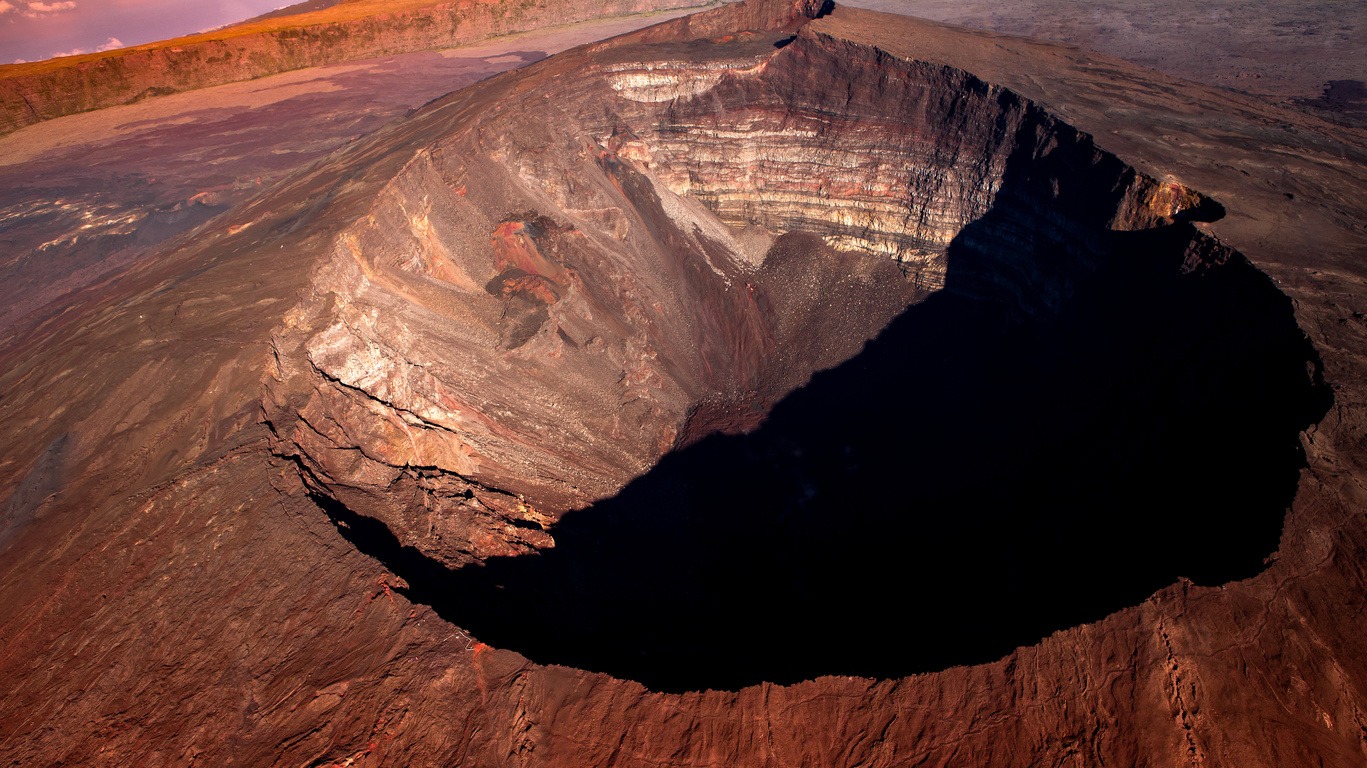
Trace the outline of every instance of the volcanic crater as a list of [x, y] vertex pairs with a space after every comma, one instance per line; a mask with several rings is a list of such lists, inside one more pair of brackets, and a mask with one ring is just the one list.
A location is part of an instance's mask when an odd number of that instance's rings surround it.
[[1214, 585], [1254, 575], [1274, 551], [1304, 460], [1298, 435], [1329, 408], [1316, 353], [1295, 322], [1290, 301], [1240, 254], [1200, 229], [1223, 210], [1200, 192], [1138, 172], [1038, 105], [962, 71], [908, 60], [805, 28], [820, 6], [797, 3], [786, 16], [734, 5], [552, 58], [437, 103], [390, 132], [412, 155], [337, 236], [301, 303], [278, 331], [264, 402], [275, 454], [296, 464], [308, 491], [356, 547], [384, 562], [407, 594], [480, 640], [534, 660], [612, 674], [664, 691], [723, 689], [836, 674], [886, 678], [992, 660], [1058, 630], [1099, 619], [1183, 578]]

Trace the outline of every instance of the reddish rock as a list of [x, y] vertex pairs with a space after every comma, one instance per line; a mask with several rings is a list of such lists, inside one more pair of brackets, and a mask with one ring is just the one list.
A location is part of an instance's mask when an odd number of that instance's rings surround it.
[[[0, 738], [13, 763], [292, 765], [1360, 765], [1367, 755], [1365, 579], [1364, 324], [1360, 175], [1367, 139], [1258, 102], [1049, 46], [840, 8], [788, 35], [791, 19], [734, 25], [725, 43], [721, 21], [760, 13], [757, 4], [562, 55], [449, 97], [308, 169], [97, 290], [0, 353], [7, 496], [0, 582]], [[566, 550], [592, 561], [570, 509], [614, 495], [673, 448], [686, 457], [716, 431], [766, 435], [790, 405], [887, 351], [880, 344], [769, 410], [819, 369], [839, 364], [914, 301], [914, 319], [951, 300], [1005, 308], [1012, 327], [1041, 329], [1077, 316], [1099, 323], [1069, 330], [1064, 348], [1115, 366], [1108, 381], [1124, 404], [1059, 377], [1038, 390], [1040, 412], [1076, 398], [1136, 436], [1152, 425], [1124, 418], [1132, 396], [1263, 424], [1293, 491], [1274, 557], [1246, 578], [1203, 586], [1184, 580], [987, 661], [885, 676], [840, 674], [875, 648], [853, 626], [779, 615], [772, 653], [832, 664], [800, 682], [664, 693], [606, 673], [536, 662], [454, 622], [434, 583], [457, 577], [478, 598], [480, 573], [508, 573]], [[850, 531], [832, 518], [798, 544], [850, 548], [841, 564], [898, 552], [906, 515], [853, 516]], [[1104, 529], [1152, 545], [1153, 559], [1199, 542], [1192, 564], [1216, 553], [1196, 518]], [[957, 628], [925, 620], [912, 602], [945, 587], [921, 580], [883, 592], [909, 647]], [[1055, 434], [1077, 476], [1043, 492], [1062, 499], [1122, 454], [1128, 440], [1071, 442]], [[1235, 495], [1234, 522], [1252, 501], [1200, 480], [1234, 471], [1221, 452], [1172, 444], [1200, 500]], [[744, 643], [688, 616], [649, 650], [703, 648], [725, 663]], [[1116, 328], [1143, 342], [1145, 327], [1183, 355], [1137, 371], [1104, 351]], [[737, 516], [711, 531], [769, 544], [732, 554], [786, 566], [785, 529]], [[980, 467], [1052, 466], [988, 434], [964, 440]], [[1006, 397], [989, 382], [947, 379], [980, 406], [952, 413], [992, 426]], [[1228, 379], [1247, 360], [1295, 395], [1266, 412], [1252, 407], [1261, 378]], [[512, 620], [574, 592], [545, 579], [500, 612]], [[920, 461], [973, 492], [973, 466], [929, 451]], [[1038, 591], [1064, 592], [1098, 578], [1109, 553], [1101, 550], [1077, 578]], [[658, 618], [647, 601], [600, 607], [643, 624]], [[1161, 292], [1112, 292], [1080, 311], [1090, 286], [1135, 284]], [[1030, 407], [1001, 409], [1019, 435], [1038, 434]], [[389, 536], [391, 563], [397, 575], [361, 552]], [[645, 574], [665, 546], [628, 554]], [[1079, 419], [1078, 436], [1115, 433]], [[905, 195], [901, 215], [882, 204], [893, 191]], [[861, 395], [883, 404], [886, 382]], [[1012, 588], [1003, 577], [977, 597]]]

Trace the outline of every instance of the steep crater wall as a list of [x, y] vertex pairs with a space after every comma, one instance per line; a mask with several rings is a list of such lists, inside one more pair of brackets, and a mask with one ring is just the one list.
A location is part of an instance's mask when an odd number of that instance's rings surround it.
[[[606, 671], [667, 689], [725, 687], [833, 673], [891, 676], [997, 657], [1054, 630], [1099, 618], [1184, 575], [1213, 583], [1252, 574], [1272, 550], [1302, 462], [1296, 435], [1326, 408], [1314, 351], [1294, 323], [1288, 301], [1239, 255], [1190, 224], [1219, 214], [1218, 205], [1179, 185], [1143, 176], [1034, 104], [966, 74], [804, 32], [586, 49], [531, 70], [515, 85], [516, 102], [466, 103], [461, 122], [414, 156], [362, 219], [348, 227], [276, 340], [277, 364], [265, 401], [278, 453], [296, 461], [309, 488], [361, 548], [383, 559], [420, 599], [482, 639], [540, 660]], [[925, 633], [907, 639], [888, 614], [916, 615]]]

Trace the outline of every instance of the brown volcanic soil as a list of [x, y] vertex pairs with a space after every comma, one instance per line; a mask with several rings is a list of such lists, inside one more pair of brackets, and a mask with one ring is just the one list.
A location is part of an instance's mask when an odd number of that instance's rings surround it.
[[464, 0], [354, 0], [325, 8], [253, 20], [204, 33], [132, 47], [36, 62], [0, 65], [0, 134], [56, 117], [304, 68], [474, 43], [496, 37], [603, 18], [686, 8], [693, 0], [611, 0], [590, 6], [546, 0], [507, 3]]
[[151, 250], [265, 189], [288, 173], [450, 91], [564, 49], [682, 14], [678, 11], [601, 20], [506, 37], [484, 44], [310, 69], [56, 119], [0, 138], [0, 269], [6, 304], [0, 308], [0, 338], [7, 338], [65, 308], [64, 297], [120, 269]]
[[[1172, 369], [1191, 377], [1166, 404], [1225, 417], [1158, 434], [1186, 462], [1151, 480], [1180, 509], [1184, 487], [1198, 488], [1198, 508], [1221, 503], [1209, 471], [1233, 471], [1218, 429], [1263, 420], [1265, 408], [1221, 410], [1221, 400], [1252, 407], [1261, 377], [1222, 378], [1224, 349], [1277, 348], [1255, 372], [1285, 375], [1293, 406], [1268, 445], [1299, 444], [1288, 456], [1294, 494], [1272, 563], [1248, 579], [1204, 587], [1182, 580], [1097, 619], [983, 663], [912, 675], [835, 676], [706, 692], [660, 693], [607, 674], [536, 663], [488, 636], [531, 619], [556, 601], [524, 591], [490, 612], [438, 603], [431, 574], [476, 574], [462, 586], [480, 595], [482, 569], [434, 570], [411, 550], [383, 551], [384, 533], [331, 501], [321, 510], [303, 491], [295, 464], [270, 458], [260, 387], [289, 368], [289, 339], [316, 331], [338, 306], [310, 303], [349, 226], [375, 213], [379, 190], [395, 186], [427, 149], [474, 126], [541, 114], [530, 97], [593, 87], [592, 68], [657, 59], [714, 60], [757, 55], [765, 36], [704, 56], [656, 31], [657, 48], [606, 47], [556, 58], [447, 99], [299, 174], [106, 284], [73, 295], [69, 310], [12, 340], [3, 351], [4, 516], [0, 739], [13, 764], [474, 765], [953, 765], [1360, 765], [1366, 756], [1364, 404], [1363, 165], [1367, 138], [1260, 102], [1062, 48], [840, 8], [776, 54], [767, 76], [778, 87], [830, 52], [842, 52], [814, 84], [907, 72], [1003, 99], [1004, 117], [1062, 142], [1057, 167], [1026, 171], [1015, 206], [1054, 195], [1067, 218], [1013, 219], [1013, 206], [993, 207], [971, 240], [949, 249], [950, 290], [909, 310], [955, 321], [953, 296], [990, 297], [1046, 318], [1058, 277], [1031, 262], [1018, 275], [954, 259], [992, 253], [1001, 235], [1067, 239], [1096, 191], [1087, 173], [1118, 173], [1136, 206], [1102, 220], [1135, 226], [1130, 235], [1094, 232], [1068, 253], [1085, 262], [1099, 246], [1128, 266], [1103, 278], [1153, 291], [1103, 293], [1081, 317], [1102, 323], [1032, 338], [1119, 365], [1101, 351], [1120, 330], [1125, 354], [1153, 327], [1189, 361]], [[771, 642], [781, 656], [818, 658], [833, 674], [856, 667], [872, 645], [848, 623], [801, 620]], [[1197, 519], [1134, 517], [1128, 526], [1098, 525], [1107, 538], [1164, 551], [1198, 543], [1183, 569], [1218, 551]], [[1119, 444], [1103, 425], [1032, 464], [1084, 481]], [[956, 637], [957, 628], [912, 602], [928, 590], [921, 580], [877, 593], [908, 598], [875, 606], [920, 622], [914, 635]], [[746, 638], [686, 616], [666, 629], [724, 661]], [[612, 150], [625, 168], [640, 168], [642, 143], [666, 170], [669, 133], [622, 137]], [[865, 533], [884, 578], [899, 575], [894, 525]], [[1172, 379], [1120, 366], [1108, 383], [1129, 398]], [[765, 220], [815, 222], [811, 208], [775, 192]], [[1334, 400], [1326, 412], [1294, 324], [1317, 350]], [[830, 253], [823, 244], [782, 239], [776, 265]], [[693, 174], [724, 213], [728, 177], [700, 165]], [[951, 65], [1048, 107], [1054, 119], [941, 65]], [[1254, 499], [1241, 499], [1212, 532], [1239, 533]], [[1215, 218], [1186, 187], [1212, 195], [1227, 215], [1195, 226], [1178, 218]], [[554, 255], [542, 224], [510, 235]], [[874, 407], [903, 393], [882, 388], [849, 395]], [[1089, 583], [1100, 564], [1084, 564], [1053, 586]], [[485, 621], [477, 641], [442, 614]], [[956, 437], [988, 460], [994, 437]], [[670, 120], [737, 114], [737, 110], [671, 111]], [[1106, 392], [1075, 393], [1109, 419]], [[973, 574], [930, 571], [940, 591]], [[523, 169], [536, 142], [503, 150]], [[506, 585], [554, 587], [559, 571]], [[997, 413], [1010, 417], [1038, 404], [1006, 399]], [[1038, 277], [1018, 306], [999, 297]], [[622, 116], [627, 128], [655, 114], [649, 105]], [[646, 568], [657, 549], [643, 548], [627, 565]], [[949, 340], [972, 339], [953, 321], [941, 327]], [[331, 293], [362, 308], [377, 295]], [[643, 606], [626, 601], [605, 611], [636, 616]], [[765, 166], [767, 185], [799, 182]], [[1124, 162], [1168, 184], [1148, 187]], [[320, 493], [337, 477], [304, 475]], [[445, 156], [479, 170], [480, 154]], [[579, 551], [571, 526], [557, 550]], [[995, 377], [968, 392], [993, 398]], [[1046, 398], [1039, 425], [1061, 412]], [[872, 498], [901, 514], [902, 498]], [[832, 542], [857, 542], [847, 531], [830, 530]], [[356, 548], [383, 555], [397, 576]], [[1098, 154], [1067, 123], [1097, 138]], [[528, 657], [547, 651], [514, 637]], [[299, 401], [266, 395], [277, 411]], [[953, 436], [960, 410], [936, 434]], [[850, 103], [879, 104], [855, 88]], [[637, 177], [620, 170], [621, 195]], [[774, 295], [805, 297], [798, 284]], [[973, 585], [986, 594], [1008, 581]], [[1158, 353], [1140, 363], [1172, 364]]]
[[1360, 88], [1367, 80], [1367, 61], [1361, 54], [1367, 47], [1367, 7], [1360, 3], [1301, 0], [1273, 3], [1227, 0], [1187, 4], [1150, 0], [1099, 0], [1082, 5], [1068, 0], [1030, 0], [1008, 4], [967, 0], [857, 0], [850, 5], [990, 31], [1068, 43], [1197, 82], [1270, 96], [1285, 104], [1301, 104], [1362, 128], [1365, 103]]

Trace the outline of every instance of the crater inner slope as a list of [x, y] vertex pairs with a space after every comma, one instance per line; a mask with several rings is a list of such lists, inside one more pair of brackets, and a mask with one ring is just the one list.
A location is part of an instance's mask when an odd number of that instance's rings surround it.
[[[959, 70], [904, 59], [803, 28], [815, 5], [740, 34], [715, 34], [745, 3], [567, 53], [510, 75], [499, 100], [467, 96], [460, 107], [419, 113], [410, 129], [434, 134], [335, 241], [303, 300], [279, 330], [264, 404], [278, 454], [295, 460], [311, 492], [363, 549], [385, 560], [419, 597], [486, 640], [543, 660], [607, 671], [666, 688], [724, 687], [840, 672], [886, 676], [993, 658], [1053, 630], [1101, 617], [1184, 575], [1217, 582], [1253, 573], [1272, 549], [1302, 461], [1296, 434], [1325, 410], [1315, 354], [1293, 321], [1289, 302], [1239, 255], [1191, 224], [1220, 216], [1220, 205], [1177, 183], [1140, 174], [1035, 104]], [[816, 625], [864, 649], [852, 655], [787, 641]], [[926, 616], [928, 640], [910, 642], [890, 631], [889, 610]]]

